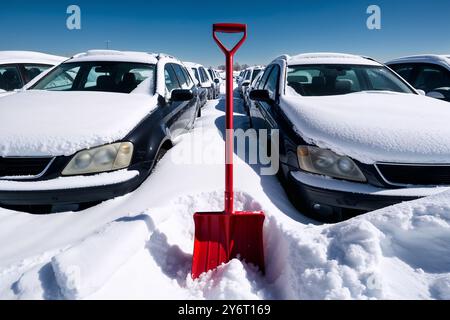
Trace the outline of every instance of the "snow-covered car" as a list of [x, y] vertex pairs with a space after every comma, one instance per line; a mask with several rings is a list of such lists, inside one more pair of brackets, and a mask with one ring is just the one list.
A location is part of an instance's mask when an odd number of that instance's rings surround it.
[[398, 58], [385, 63], [407, 81], [415, 88], [424, 91], [427, 96], [450, 102], [450, 55], [420, 55]]
[[0, 99], [0, 206], [22, 209], [40, 206], [48, 211], [68, 204], [75, 210], [134, 191], [147, 177], [157, 162], [172, 145], [174, 139], [193, 126], [197, 112], [197, 88], [183, 64], [173, 57], [161, 54], [99, 50], [94, 50], [74, 56], [53, 69], [28, 89]]
[[219, 75], [217, 71], [212, 68], [208, 68], [208, 75], [209, 75], [212, 82], [214, 88], [213, 97], [215, 99], [217, 99], [219, 97], [220, 93], [220, 89], [222, 82]]
[[14, 90], [21, 89], [26, 84], [43, 72], [67, 59], [68, 58], [36, 52], [24, 51], [0, 51], [0, 96], [4, 96], [8, 93], [14, 92]]
[[258, 86], [250, 94], [250, 98], [256, 101], [250, 111], [254, 128], [269, 129], [273, 137], [274, 129], [280, 134], [279, 176], [294, 204], [304, 212], [320, 220], [334, 221], [393, 204], [426, 196], [446, 190], [445, 186], [450, 185], [450, 110], [447, 103], [421, 95], [409, 84], [386, 66], [369, 58], [344, 54], [322, 53], [278, 57], [267, 67]]
[[241, 97], [244, 97], [246, 91], [248, 86], [252, 83], [258, 74], [264, 70], [264, 68], [259, 66], [253, 66], [255, 67], [250, 67], [246, 69], [239, 81], [238, 84], [238, 90]]
[[201, 64], [190, 62], [184, 62], [184, 63], [187, 67], [191, 68], [192, 72], [199, 83], [201, 88], [205, 89], [207, 94], [207, 100], [214, 99], [214, 85], [212, 81], [209, 76], [208, 72], [206, 70]]

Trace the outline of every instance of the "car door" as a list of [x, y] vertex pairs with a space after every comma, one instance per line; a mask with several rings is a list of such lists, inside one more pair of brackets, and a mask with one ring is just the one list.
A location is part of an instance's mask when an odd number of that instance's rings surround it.
[[11, 91], [19, 89], [24, 86], [24, 82], [21, 75], [18, 65], [14, 64], [6, 64], [4, 65], [0, 65], [0, 89], [6, 91]]
[[270, 135], [270, 130], [279, 128], [277, 123], [276, 118], [277, 106], [276, 103], [278, 92], [278, 87], [280, 75], [280, 68], [278, 65], [274, 65], [267, 79], [263, 88], [264, 90], [268, 91], [271, 102], [262, 102], [259, 104], [260, 112], [264, 121], [265, 128], [269, 130]]
[[[255, 129], [261, 129], [266, 128], [265, 119], [261, 111], [261, 106], [262, 102], [258, 101], [252, 101], [254, 102], [249, 104], [249, 113], [251, 118], [252, 124]], [[273, 68], [273, 66], [269, 66], [265, 71], [258, 85], [255, 89], [259, 90], [263, 90], [269, 76]]]
[[164, 72], [166, 91], [166, 105], [162, 107], [167, 109], [166, 124], [170, 131], [171, 138], [173, 139], [177, 137], [184, 132], [186, 124], [182, 118], [182, 109], [185, 108], [185, 102], [181, 101], [172, 101], [170, 97], [173, 90], [182, 88], [176, 75], [175, 69], [173, 67], [174, 63], [167, 63], [164, 67]]
[[[195, 113], [196, 107], [196, 98], [187, 101], [183, 101], [180, 105], [180, 119], [184, 128], [188, 128], [192, 123], [193, 119], [195, 119], [196, 111]], [[172, 66], [175, 72], [181, 87], [181, 89], [192, 90], [193, 83], [187, 73], [183, 66], [177, 64], [173, 64]]]

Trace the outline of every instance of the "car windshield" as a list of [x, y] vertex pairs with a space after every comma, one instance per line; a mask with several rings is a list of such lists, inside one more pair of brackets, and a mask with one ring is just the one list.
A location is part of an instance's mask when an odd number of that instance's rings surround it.
[[94, 91], [124, 93], [130, 93], [135, 90], [138, 86], [147, 86], [148, 90], [139, 90], [139, 92], [147, 92], [152, 93], [155, 76], [155, 65], [141, 63], [119, 62], [86, 62], [72, 63], [63, 63], [35, 84], [31, 89], [38, 90], [61, 91]]
[[390, 91], [404, 93], [414, 93], [412, 89], [403, 81], [386, 67], [382, 66], [352, 65], [312, 65], [290, 66], [287, 75], [287, 85], [294, 89], [296, 93], [305, 96], [318, 96], [339, 95], [365, 91]]

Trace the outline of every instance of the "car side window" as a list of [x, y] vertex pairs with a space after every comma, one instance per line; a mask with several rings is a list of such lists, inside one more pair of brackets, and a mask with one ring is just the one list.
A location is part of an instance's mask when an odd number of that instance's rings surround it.
[[172, 66], [175, 72], [181, 86], [181, 88], [186, 89], [189, 87], [188, 84], [187, 78], [186, 78], [185, 74], [184, 74], [181, 66], [177, 64], [172, 64]]
[[185, 67], [181, 66], [181, 69], [187, 81], [188, 88], [192, 88], [193, 84], [193, 79], [191, 79], [191, 77]]
[[180, 83], [179, 85], [178, 80], [175, 72], [171, 64], [166, 64], [164, 70], [165, 82], [167, 90], [170, 93], [172, 90], [180, 88]]
[[419, 70], [417, 77], [414, 83], [415, 88], [423, 90], [427, 93], [439, 88], [446, 87], [450, 87], [450, 76], [448, 71], [443, 68], [439, 66], [431, 65], [422, 65]]
[[198, 69], [196, 68], [192, 68], [192, 70], [198, 82], [201, 83], [201, 79], [199, 75]]
[[208, 76], [207, 78], [206, 72], [203, 68], [199, 68], [201, 78], [201, 82], [203, 83], [208, 81]]
[[8, 65], [10, 66], [0, 66], [0, 89], [7, 91], [12, 91], [16, 89], [19, 89], [23, 86], [19, 71], [17, 67], [12, 65]]
[[258, 90], [264, 89], [265, 84], [270, 74], [273, 67], [274, 66], [269, 66], [265, 71], [257, 87]]
[[264, 89], [268, 91], [271, 98], [271, 99], [275, 99], [277, 91], [277, 89], [279, 81], [279, 76], [280, 72], [279, 70], [279, 66], [275, 65], [272, 69], [271, 73], [270, 74], [264, 87]]

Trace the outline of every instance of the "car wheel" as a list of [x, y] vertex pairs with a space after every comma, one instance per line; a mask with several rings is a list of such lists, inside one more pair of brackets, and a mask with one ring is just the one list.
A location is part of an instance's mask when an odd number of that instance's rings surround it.
[[200, 107], [197, 112], [197, 118], [200, 118], [202, 115], [201, 107]]

